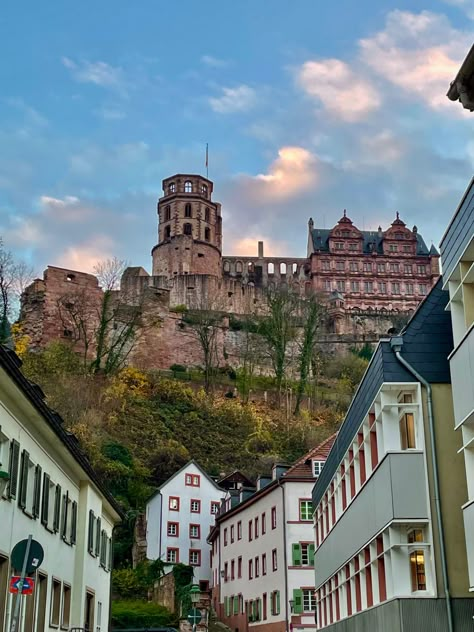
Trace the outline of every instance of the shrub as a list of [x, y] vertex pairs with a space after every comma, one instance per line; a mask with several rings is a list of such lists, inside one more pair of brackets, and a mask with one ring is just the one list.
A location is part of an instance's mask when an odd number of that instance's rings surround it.
[[186, 313], [188, 310], [187, 306], [183, 304], [179, 304], [174, 307], [170, 308], [170, 312], [177, 313]]
[[163, 606], [154, 603], [138, 600], [113, 600], [111, 608], [111, 628], [116, 629], [139, 628], [162, 627], [175, 626], [177, 623], [177, 618]]
[[183, 365], [179, 364], [173, 364], [170, 366], [170, 370], [174, 372], [185, 372], [187, 371], [187, 367]]

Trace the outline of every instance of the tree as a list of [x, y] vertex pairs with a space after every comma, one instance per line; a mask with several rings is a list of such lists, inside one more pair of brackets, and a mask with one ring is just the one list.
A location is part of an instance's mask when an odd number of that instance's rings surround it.
[[320, 325], [323, 312], [322, 304], [314, 294], [300, 302], [300, 314], [302, 318], [303, 326], [303, 330], [302, 337], [299, 344], [299, 356], [298, 360], [299, 368], [299, 380], [296, 393], [295, 415], [299, 414], [301, 403], [307, 383], [314, 355], [318, 330]]
[[32, 268], [24, 262], [16, 261], [11, 251], [6, 250], [2, 239], [0, 237], [0, 343], [4, 343], [10, 338], [10, 328], [9, 324], [18, 306], [21, 294], [27, 285], [32, 282], [34, 276]]
[[298, 300], [297, 295], [290, 290], [272, 290], [267, 293], [267, 314], [262, 318], [259, 329], [259, 332], [266, 342], [267, 353], [272, 365], [275, 375], [279, 399], [280, 399], [282, 385], [288, 363], [287, 353], [290, 342], [294, 340], [296, 334], [295, 325], [295, 320], [297, 312]]
[[238, 349], [238, 356], [239, 366], [237, 370], [237, 387], [244, 403], [248, 402], [250, 393], [252, 389], [256, 370], [263, 358], [262, 337], [256, 333], [258, 330], [258, 321], [252, 316], [242, 321], [240, 329], [241, 333]]

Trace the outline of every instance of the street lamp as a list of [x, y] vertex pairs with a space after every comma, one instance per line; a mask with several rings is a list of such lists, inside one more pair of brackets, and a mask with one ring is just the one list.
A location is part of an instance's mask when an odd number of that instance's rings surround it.
[[2, 497], [6, 489], [10, 479], [10, 477], [8, 473], [0, 470], [0, 498]]
[[190, 591], [190, 595], [191, 601], [194, 607], [200, 600], [201, 592], [198, 585], [194, 584], [191, 588]]
[[291, 613], [293, 613], [294, 609], [294, 601], [295, 600], [291, 599], [290, 598], [289, 603]]

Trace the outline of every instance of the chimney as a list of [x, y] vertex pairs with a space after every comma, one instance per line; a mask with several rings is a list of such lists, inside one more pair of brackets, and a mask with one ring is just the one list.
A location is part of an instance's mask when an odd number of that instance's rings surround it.
[[272, 479], [271, 477], [267, 476], [259, 476], [257, 479], [257, 491], [259, 491], [271, 483]]
[[288, 465], [276, 463], [272, 467], [272, 480], [277, 480], [288, 470], [290, 466]]
[[264, 242], [262, 241], [258, 241], [258, 258], [264, 258]]

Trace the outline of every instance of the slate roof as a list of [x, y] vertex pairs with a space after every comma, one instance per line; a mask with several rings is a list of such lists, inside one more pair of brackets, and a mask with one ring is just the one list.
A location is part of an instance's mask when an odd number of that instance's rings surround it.
[[[383, 234], [381, 235], [376, 231], [360, 231], [363, 237], [363, 253], [370, 254], [374, 251], [378, 254], [383, 254]], [[314, 251], [329, 252], [329, 236], [332, 230], [333, 229], [326, 229], [314, 228], [311, 232]], [[430, 252], [427, 247], [420, 233], [416, 233], [417, 243], [417, 256], [429, 256]], [[373, 250], [370, 248], [370, 244], [374, 244]]]
[[314, 476], [311, 464], [312, 460], [325, 460], [329, 454], [336, 437], [338, 433], [334, 433], [322, 443], [311, 450], [297, 461], [283, 476], [286, 478], [309, 478], [313, 480]]
[[234, 482], [240, 482], [249, 487], [253, 487], [254, 483], [238, 470], [236, 470], [231, 473], [217, 480], [217, 485], [224, 489], [227, 489], [226, 484]]
[[[430, 383], [451, 383], [448, 356], [453, 348], [452, 330], [450, 313], [445, 311], [449, 296], [442, 288], [441, 276], [435, 285], [419, 306], [401, 333], [403, 339], [402, 356]], [[383, 383], [416, 382], [415, 378], [396, 358], [388, 339], [380, 341], [355, 394], [320, 475], [313, 489], [313, 505], [317, 505], [330, 483], [339, 464], [346, 453], [371, 405]]]

